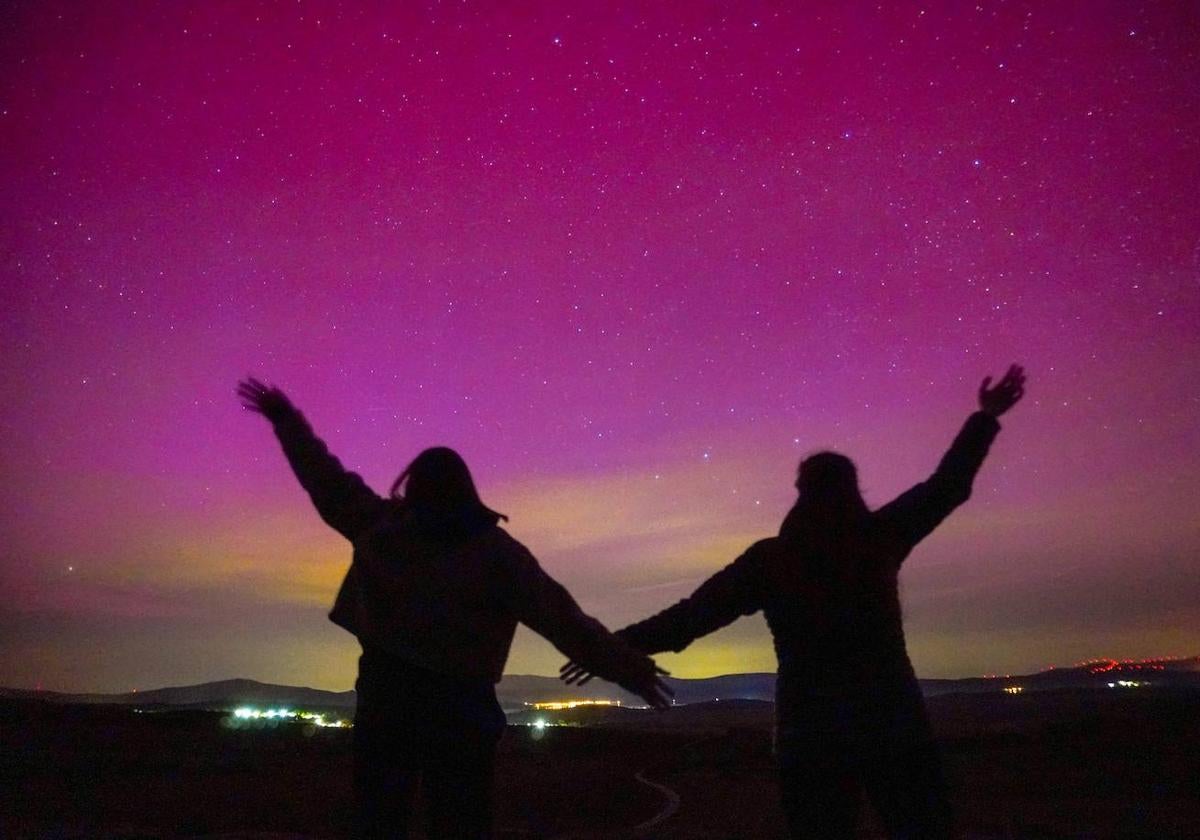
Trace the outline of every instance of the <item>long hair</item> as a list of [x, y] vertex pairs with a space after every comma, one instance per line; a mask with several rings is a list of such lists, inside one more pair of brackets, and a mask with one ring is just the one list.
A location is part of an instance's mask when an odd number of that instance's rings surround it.
[[869, 511], [859, 489], [856, 467], [851, 459], [836, 452], [824, 451], [805, 458], [800, 464], [796, 484], [800, 496], [782, 524], [779, 535], [785, 539], [797, 539], [817, 533], [834, 538], [848, 535], [858, 529], [867, 518]]
[[467, 464], [457, 452], [447, 447], [432, 447], [421, 452], [400, 474], [391, 487], [390, 497], [404, 507], [413, 510], [428, 527], [434, 530], [470, 531], [495, 524], [500, 520], [507, 521], [507, 517], [489, 508], [482, 502]]

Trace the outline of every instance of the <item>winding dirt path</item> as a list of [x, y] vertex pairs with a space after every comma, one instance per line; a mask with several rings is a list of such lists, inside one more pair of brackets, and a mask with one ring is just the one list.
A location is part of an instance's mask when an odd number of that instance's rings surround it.
[[[633, 777], [637, 782], [654, 790], [663, 798], [663, 805], [654, 815], [632, 827], [593, 831], [573, 831], [554, 836], [551, 840], [638, 840], [652, 835], [653, 831], [673, 816], [680, 809], [681, 797], [675, 790], [664, 784], [653, 780], [646, 775], [654, 766], [660, 766], [661, 762], [656, 765], [647, 765], [636, 772]], [[714, 735], [708, 735], [686, 744], [678, 750], [681, 754], [691, 747], [712, 740], [718, 740], [726, 736], [726, 732]]]

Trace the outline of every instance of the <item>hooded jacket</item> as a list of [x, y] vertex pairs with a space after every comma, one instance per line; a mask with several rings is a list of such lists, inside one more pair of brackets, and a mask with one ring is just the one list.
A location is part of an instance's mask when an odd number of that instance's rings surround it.
[[732, 563], [709, 578], [692, 595], [656, 615], [617, 632], [642, 652], [681, 651], [696, 639], [762, 609], [772, 633], [779, 666], [776, 711], [783, 728], [804, 699], [824, 696], [839, 699], [894, 687], [915, 687], [916, 679], [906, 651], [898, 589], [898, 572], [909, 552], [971, 495], [972, 483], [1001, 425], [994, 417], [979, 411], [969, 417], [932, 476], [874, 512], [865, 512], [861, 520], [826, 529], [819, 520], [810, 527], [787, 528], [781, 536], [758, 541]]
[[588, 666], [597, 676], [626, 685], [647, 667], [647, 659], [582, 611], [568, 592], [542, 569], [532, 553], [497, 524], [494, 516], [433, 517], [400, 500], [380, 498], [356, 473], [346, 470], [315, 434], [302, 414], [294, 409], [270, 419], [290, 465], [324, 521], [353, 543], [353, 558], [329, 616], [332, 621], [355, 635], [366, 648], [372, 648], [441, 674], [494, 683], [500, 681], [518, 621], [546, 638], [567, 657]]

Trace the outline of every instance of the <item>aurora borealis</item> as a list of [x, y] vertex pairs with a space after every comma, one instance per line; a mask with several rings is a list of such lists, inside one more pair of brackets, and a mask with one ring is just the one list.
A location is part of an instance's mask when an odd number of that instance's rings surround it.
[[[355, 640], [325, 619], [351, 550], [317, 519], [264, 421], [241, 410], [232, 389], [248, 373], [283, 387], [342, 461], [382, 493], [421, 447], [446, 443], [464, 454], [486, 500], [589, 612], [616, 628], [671, 603], [782, 520], [799, 457], [829, 447], [855, 458], [868, 502], [877, 506], [928, 474], [973, 406], [979, 380], [1020, 361], [1029, 373], [1028, 396], [1009, 416], [967, 504], [910, 557], [901, 579], [911, 655], [922, 677], [1017, 672], [1093, 658], [1200, 653], [1200, 201], [1200, 16], [1190, 3], [788, 4], [389, 4], [230, 2], [216, 5], [20, 3], [8, 11], [0, 91], [3, 304], [0, 686], [116, 691], [239, 676], [343, 690], [354, 679]], [[756, 616], [660, 661], [682, 677], [774, 669], [768, 633]], [[508, 672], [554, 674], [562, 657], [522, 630]]]

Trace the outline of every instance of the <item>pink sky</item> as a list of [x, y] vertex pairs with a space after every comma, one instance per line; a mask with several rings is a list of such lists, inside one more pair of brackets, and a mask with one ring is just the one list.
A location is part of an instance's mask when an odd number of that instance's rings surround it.
[[[924, 677], [1022, 671], [1089, 658], [1200, 653], [1200, 395], [1200, 97], [1197, 11], [1186, 4], [931, 4], [878, 11], [874, 5], [571, 4], [466, 4], [382, 13], [347, 5], [33, 4], [16, 11], [4, 37], [0, 100], [3, 305], [0, 685], [76, 690], [122, 690], [238, 676], [346, 689], [354, 677], [356, 642], [325, 619], [350, 548], [315, 517], [263, 421], [240, 411], [232, 388], [247, 372], [284, 386], [337, 454], [381, 492], [421, 447], [448, 443], [466, 455], [487, 501], [589, 611], [615, 628], [669, 604], [777, 525], [792, 499], [791, 478], [802, 454], [829, 446], [856, 458], [869, 503], [881, 504], [928, 473], [971, 408], [979, 379], [1019, 360], [1029, 369], [1028, 397], [1008, 418], [969, 504], [914, 553], [902, 577], [910, 650]], [[775, 668], [766, 625], [749, 618], [663, 662], [681, 677]], [[508, 672], [554, 673], [561, 659], [546, 642], [521, 633]]]

